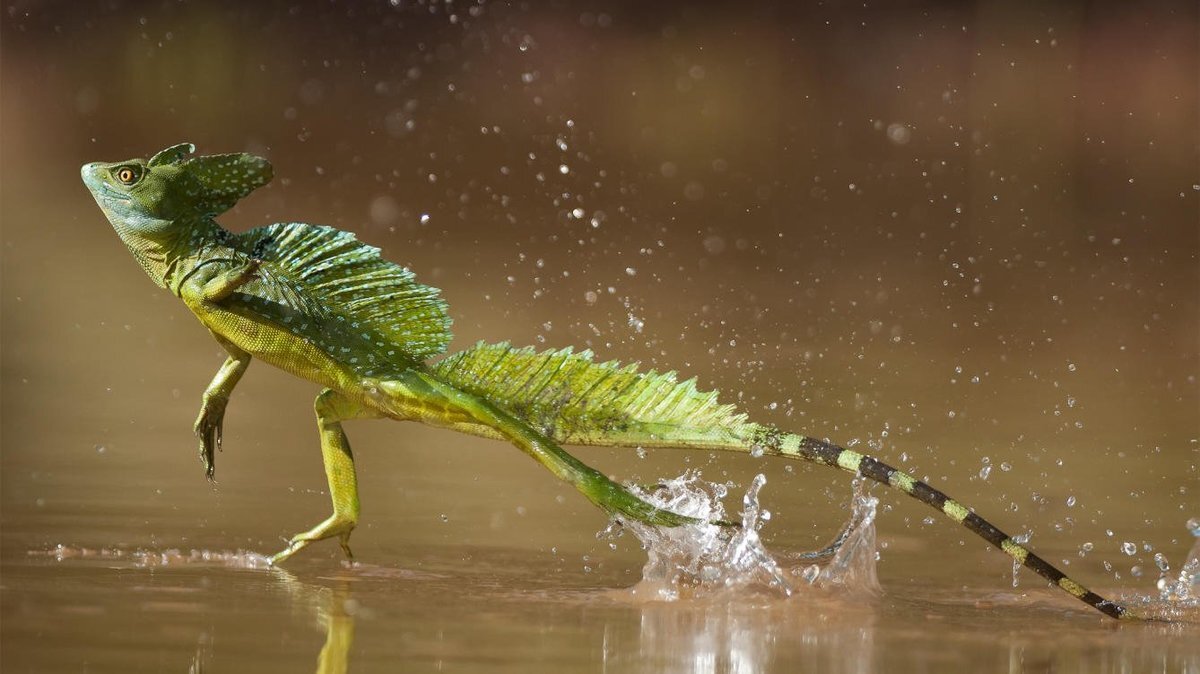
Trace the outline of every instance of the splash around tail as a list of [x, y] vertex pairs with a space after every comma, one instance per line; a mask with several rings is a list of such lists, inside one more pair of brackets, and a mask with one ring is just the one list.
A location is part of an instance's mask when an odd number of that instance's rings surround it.
[[634, 487], [636, 494], [655, 506], [694, 518], [698, 523], [678, 528], [663, 528], [636, 521], [614, 521], [599, 536], [619, 536], [627, 529], [640, 541], [648, 556], [640, 582], [630, 591], [635, 596], [663, 601], [718, 596], [731, 591], [751, 590], [784, 597], [790, 596], [808, 585], [870, 595], [878, 592], [874, 522], [878, 499], [865, 494], [862, 480], [855, 480], [851, 518], [841, 535], [828, 547], [818, 552], [776, 555], [766, 548], [758, 533], [772, 516], [760, 503], [760, 493], [767, 481], [762, 473], [754, 477], [743, 496], [739, 521], [733, 527], [717, 524], [728, 520], [723, 501], [732, 485], [706, 482], [697, 471], [687, 471], [682, 476], [664, 480], [652, 488]]
[[986, 520], [939, 490], [907, 473], [867, 455], [815, 438], [781, 432], [774, 428], [750, 424], [747, 443], [725, 448], [737, 451], [761, 452], [775, 456], [802, 460], [838, 468], [896, 489], [930, 506], [1006, 553], [1018, 563], [1030, 569], [1067, 593], [1110, 617], [1123, 620], [1140, 619], [1124, 606], [1100, 596], [1073, 579]]

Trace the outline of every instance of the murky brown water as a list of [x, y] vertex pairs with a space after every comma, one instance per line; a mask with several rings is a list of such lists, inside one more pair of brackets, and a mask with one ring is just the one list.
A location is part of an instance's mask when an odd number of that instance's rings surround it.
[[[364, 518], [353, 539], [360, 566], [343, 569], [334, 544], [315, 546], [279, 572], [225, 564], [238, 549], [268, 553], [328, 513], [308, 386], [257, 363], [233, 395], [215, 487], [205, 482], [190, 432], [200, 393], [221, 360], [216, 346], [179, 303], [147, 282], [77, 179], [80, 163], [145, 154], [186, 139], [208, 152], [252, 149], [273, 159], [278, 179], [222, 219], [233, 230], [288, 218], [350, 228], [446, 292], [460, 349], [477, 339], [592, 348], [601, 354], [695, 374], [762, 421], [862, 445], [943, 487], [1096, 590], [1127, 599], [1157, 595], [1155, 552], [1177, 569], [1194, 541], [1183, 523], [1200, 515], [1200, 133], [1195, 3], [1014, 9], [1009, 3], [891, 8], [640, 9], [620, 3], [535, 9], [438, 5], [263, 5], [117, 2], [86, 10], [67, 3], [7, 3], [0, 18], [0, 312], [0, 669], [6, 672], [157, 671], [414, 671], [1049, 671], [1200, 672], [1200, 631], [1193, 611], [1177, 624], [1113, 624], [1022, 572], [1014, 589], [1009, 559], [915, 504], [878, 490], [881, 594], [810, 589], [788, 599], [749, 592], [667, 604], [630, 595], [646, 556], [629, 538], [596, 540], [603, 516], [516, 451], [500, 444], [381, 421], [347, 424], [359, 463]], [[582, 458], [622, 478], [648, 481], [698, 467], [707, 479], [745, 486], [758, 471], [769, 475], [762, 502], [774, 515], [762, 534], [773, 551], [812, 549], [838, 530], [850, 494], [843, 474], [728, 455], [586, 449]]]

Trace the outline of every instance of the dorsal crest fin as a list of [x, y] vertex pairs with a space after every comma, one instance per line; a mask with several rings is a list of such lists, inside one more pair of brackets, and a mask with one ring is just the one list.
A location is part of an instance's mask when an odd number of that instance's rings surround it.
[[375, 333], [394, 345], [396, 351], [411, 360], [419, 362], [444, 353], [451, 339], [451, 320], [438, 289], [418, 283], [410, 270], [381, 258], [379, 248], [362, 243], [351, 233], [329, 227], [297, 223], [280, 223], [249, 231], [237, 237], [242, 251], [264, 260], [264, 273], [282, 275], [288, 286], [304, 296], [303, 301], [318, 306], [330, 316], [345, 322], [358, 333]]
[[694, 379], [678, 382], [675, 372], [639, 371], [636, 363], [623, 365], [615, 361], [595, 362], [591, 350], [575, 353], [569, 348], [538, 352], [532, 348], [514, 348], [507, 343], [491, 344], [481, 342], [466, 350], [453, 354], [431, 366], [431, 371], [461, 389], [485, 398], [561, 442], [577, 444], [598, 444], [596, 438], [645, 437], [670, 429], [671, 434], [682, 430], [697, 436], [735, 431], [747, 423], [747, 416], [731, 405], [720, 404], [716, 393], [697, 390]]

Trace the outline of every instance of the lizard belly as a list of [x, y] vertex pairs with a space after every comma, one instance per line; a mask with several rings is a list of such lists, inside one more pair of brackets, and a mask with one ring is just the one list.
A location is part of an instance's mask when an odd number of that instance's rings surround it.
[[269, 320], [234, 307], [227, 309], [217, 307], [207, 308], [205, 312], [196, 314], [202, 323], [216, 334], [232, 343], [252, 356], [298, 377], [335, 389], [344, 390], [357, 379], [347, 368], [308, 340]]

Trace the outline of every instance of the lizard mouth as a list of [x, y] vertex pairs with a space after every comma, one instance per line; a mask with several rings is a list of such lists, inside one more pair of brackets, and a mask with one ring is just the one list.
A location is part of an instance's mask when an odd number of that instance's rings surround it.
[[100, 185], [103, 195], [107, 198], [128, 202], [132, 199], [128, 195], [118, 192], [107, 185], [108, 184], [101, 183]]

